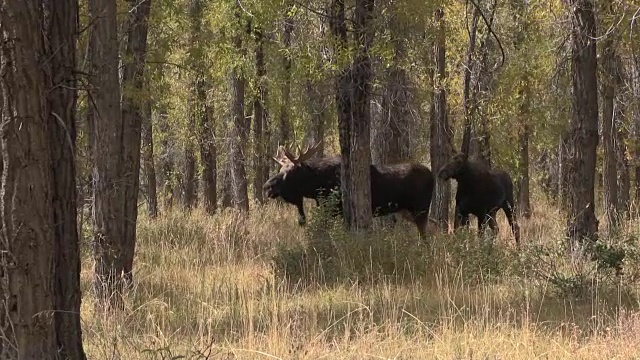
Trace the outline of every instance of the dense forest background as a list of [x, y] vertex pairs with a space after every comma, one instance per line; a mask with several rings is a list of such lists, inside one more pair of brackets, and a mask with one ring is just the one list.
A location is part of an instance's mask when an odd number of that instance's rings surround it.
[[[62, 4], [55, 1], [7, 0], [0, 2], [0, 110], [2, 114], [2, 210], [0, 354], [4, 358], [189, 358], [321, 357], [359, 358], [365, 353], [385, 357], [530, 357], [543, 354], [556, 358], [632, 356], [640, 351], [638, 311], [640, 158], [640, 3], [624, 0], [510, 0], [426, 1], [404, 0], [79, 0]], [[436, 173], [459, 150], [489, 167], [506, 170], [515, 181], [516, 210], [522, 230], [522, 243], [516, 247], [502, 219], [496, 243], [471, 231], [452, 232], [456, 183], [436, 179], [429, 238], [420, 242], [405, 221], [372, 220], [369, 195], [359, 190], [369, 183], [369, 164], [423, 163]], [[294, 207], [265, 197], [262, 185], [281, 168], [272, 158], [281, 144], [293, 152], [320, 143], [317, 156], [342, 156], [342, 201], [348, 226], [313, 204], [309, 224], [297, 226]]]

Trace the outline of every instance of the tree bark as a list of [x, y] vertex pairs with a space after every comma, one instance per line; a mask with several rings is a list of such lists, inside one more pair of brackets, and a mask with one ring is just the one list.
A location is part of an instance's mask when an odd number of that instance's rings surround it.
[[[370, 139], [370, 104], [372, 69], [369, 48], [373, 37], [370, 23], [374, 6], [373, 0], [356, 0], [354, 28], [356, 39], [356, 46], [353, 63], [349, 69], [342, 72], [339, 78], [338, 99], [337, 98], [339, 125], [339, 134], [342, 160], [341, 167], [341, 184], [342, 202], [346, 221], [353, 231], [367, 230], [372, 224], [370, 169], [371, 162]], [[344, 16], [341, 21], [344, 28]]]
[[[245, 118], [244, 99], [245, 101], [245, 79], [241, 68], [237, 66], [231, 71], [230, 82], [231, 96], [232, 134], [230, 148], [230, 160], [234, 207], [242, 211], [249, 211], [249, 204], [247, 184], [247, 178], [245, 166], [245, 145], [248, 141], [248, 133], [247, 122]], [[238, 53], [243, 53], [243, 48], [242, 40], [238, 32], [234, 39], [234, 46]], [[236, 20], [242, 25], [240, 9], [236, 8]]]
[[41, 1], [18, 1], [5, 1], [0, 8], [0, 74], [0, 84], [3, 96], [2, 131], [2, 144], [3, 170], [0, 195], [0, 214], [2, 225], [0, 236], [0, 280], [3, 314], [1, 328], [3, 334], [0, 338], [0, 359], [53, 359], [57, 349], [56, 330], [54, 316], [50, 313], [56, 306], [54, 271], [56, 267], [56, 238], [54, 226], [52, 163], [48, 134], [52, 130], [46, 93], [52, 89], [49, 74], [51, 63], [45, 47], [45, 35], [43, 31]]
[[94, 25], [90, 28], [89, 51], [89, 60], [91, 68], [89, 80], [91, 103], [90, 120], [94, 133], [92, 147], [95, 162], [94, 169], [94, 248], [95, 266], [93, 287], [98, 305], [118, 308], [123, 306], [122, 299], [123, 282], [122, 274], [125, 270], [126, 249], [124, 239], [125, 228], [124, 199], [124, 188], [121, 182], [123, 174], [122, 152], [123, 144], [123, 125], [120, 104], [120, 88], [118, 70], [117, 7], [115, 0], [89, 0], [89, 13]]
[[124, 225], [123, 245], [125, 250], [124, 271], [128, 285], [132, 285], [132, 273], [135, 250], [136, 236], [136, 228], [138, 213], [138, 201], [140, 170], [141, 138], [141, 129], [143, 120], [144, 102], [135, 98], [143, 91], [145, 82], [144, 77], [147, 48], [148, 20], [150, 12], [151, 0], [140, 1], [136, 0], [129, 0], [129, 14], [122, 84], [123, 84], [122, 110], [123, 132], [123, 149], [124, 213], [125, 218]]
[[[448, 122], [446, 96], [446, 62], [445, 27], [444, 12], [441, 8], [435, 11], [434, 19], [437, 25], [436, 38], [434, 45], [434, 97], [431, 118], [431, 126], [430, 131], [431, 135], [430, 144], [431, 166], [435, 173], [444, 165], [448, 162], [453, 153], [452, 142], [453, 132]], [[437, 175], [435, 178], [435, 189], [433, 203], [433, 216], [440, 228], [447, 229], [449, 220], [449, 211], [451, 192], [450, 182], [442, 180]]]
[[596, 150], [598, 143], [598, 103], [597, 94], [598, 90], [596, 48], [596, 26], [593, 0], [571, 0], [572, 40], [572, 84], [573, 88], [572, 105], [572, 123], [570, 165], [569, 200], [569, 205], [567, 233], [572, 245], [585, 241], [597, 241], [598, 221], [595, 215], [594, 185], [596, 160]]
[[190, 142], [185, 146], [184, 153], [183, 174], [181, 183], [182, 191], [182, 198], [181, 205], [184, 210], [190, 210], [194, 208], [197, 200], [196, 185], [196, 156], [194, 147]]
[[471, 147], [472, 125], [473, 123], [472, 116], [474, 105], [471, 103], [472, 101], [470, 94], [472, 79], [473, 68], [475, 68], [474, 54], [476, 50], [477, 32], [477, 27], [480, 15], [478, 9], [474, 7], [471, 24], [469, 31], [469, 44], [467, 50], [463, 74], [463, 110], [464, 116], [463, 135], [461, 148], [461, 152], [469, 154]]
[[45, 18], [49, 43], [48, 52], [51, 56], [51, 89], [49, 93], [49, 148], [52, 163], [50, 168], [53, 184], [52, 206], [53, 210], [53, 226], [55, 242], [55, 312], [54, 316], [57, 341], [58, 357], [62, 359], [77, 359], [82, 360], [86, 358], [82, 344], [82, 334], [80, 312], [81, 301], [80, 278], [81, 267], [77, 215], [78, 203], [76, 181], [76, 126], [77, 82], [75, 78], [76, 64], [76, 43], [78, 16], [78, 1], [67, 1], [64, 6], [52, 0], [46, 2], [46, 13], [50, 16]]
[[159, 162], [162, 190], [163, 204], [166, 211], [172, 209], [174, 203], [175, 181], [173, 176], [176, 165], [174, 151], [169, 130], [167, 104], [160, 104], [157, 114], [157, 121], [159, 133], [165, 135], [161, 137], [160, 144], [160, 151]]
[[269, 168], [267, 161], [268, 157], [268, 148], [269, 140], [265, 130], [269, 128], [268, 121], [268, 115], [265, 105], [267, 102], [268, 91], [266, 83], [266, 70], [264, 54], [264, 37], [261, 30], [257, 30], [255, 33], [256, 46], [255, 55], [256, 76], [258, 85], [257, 93], [253, 103], [254, 115], [254, 144], [255, 148], [253, 161], [254, 171], [254, 180], [253, 187], [255, 199], [260, 203], [264, 202], [262, 186], [268, 180]]
[[610, 231], [618, 228], [618, 190], [617, 173], [616, 144], [615, 140], [617, 132], [614, 116], [614, 104], [617, 91], [615, 77], [616, 68], [615, 64], [616, 52], [613, 34], [609, 34], [603, 43], [602, 53], [601, 57], [603, 70], [602, 87], [602, 139], [604, 146], [604, 160], [603, 171], [604, 193], [604, 201], [605, 213]]
[[146, 180], [146, 196], [147, 213], [150, 219], [155, 219], [158, 215], [157, 183], [154, 156], [153, 137], [152, 112], [151, 101], [147, 101], [144, 106], [144, 113], [142, 121], [142, 149], [141, 153], [142, 161], [142, 167], [144, 171], [144, 176]]

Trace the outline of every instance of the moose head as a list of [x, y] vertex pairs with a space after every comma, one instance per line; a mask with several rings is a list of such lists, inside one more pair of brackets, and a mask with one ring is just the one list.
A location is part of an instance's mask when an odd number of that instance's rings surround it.
[[467, 165], [468, 159], [468, 154], [461, 152], [453, 155], [445, 165], [443, 165], [439, 171], [438, 176], [443, 180], [447, 180], [451, 178], [457, 178], [464, 170]]
[[311, 158], [319, 149], [321, 142], [311, 147], [308, 146], [303, 152], [298, 146], [298, 155], [295, 156], [283, 146], [278, 147], [276, 156], [272, 158], [281, 166], [279, 173], [272, 177], [264, 184], [263, 189], [268, 198], [273, 198], [282, 197], [287, 201], [293, 201], [293, 197], [297, 198], [302, 196], [302, 194], [297, 194], [296, 190], [304, 187], [307, 180], [312, 173], [305, 161]]

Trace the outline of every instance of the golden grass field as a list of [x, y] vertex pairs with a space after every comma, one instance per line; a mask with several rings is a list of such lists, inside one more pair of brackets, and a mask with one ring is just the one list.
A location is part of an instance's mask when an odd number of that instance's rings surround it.
[[[523, 246], [517, 250], [503, 214], [499, 213], [500, 233], [490, 254], [473, 231], [454, 234], [434, 233], [429, 246], [418, 243], [415, 226], [403, 220], [393, 229], [382, 228], [369, 237], [354, 238], [345, 234], [338, 224], [315, 212], [309, 202], [310, 222], [305, 228], [297, 226], [294, 207], [272, 203], [260, 209], [256, 205], [246, 217], [230, 211], [209, 218], [196, 210], [190, 214], [177, 210], [152, 221], [144, 217], [139, 220], [134, 289], [126, 295], [126, 311], [116, 314], [95, 313], [90, 287], [93, 264], [87, 246], [83, 246], [83, 296], [82, 315], [85, 349], [90, 359], [524, 359], [640, 359], [639, 263], [635, 256], [627, 255], [623, 275], [617, 276], [612, 270], [595, 271], [595, 261], [570, 260], [561, 249], [565, 222], [563, 214], [540, 198], [531, 220], [521, 221]], [[630, 222], [611, 242], [634, 248], [640, 228], [637, 221]]]

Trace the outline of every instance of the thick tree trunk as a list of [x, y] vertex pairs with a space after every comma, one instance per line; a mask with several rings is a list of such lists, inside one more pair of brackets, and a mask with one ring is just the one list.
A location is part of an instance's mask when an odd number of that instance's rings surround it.
[[51, 157], [51, 170], [53, 185], [53, 195], [52, 199], [56, 262], [55, 269], [55, 316], [58, 356], [63, 359], [85, 359], [82, 343], [82, 335], [80, 313], [81, 298], [80, 281], [81, 268], [77, 216], [78, 203], [76, 183], [76, 126], [77, 82], [75, 78], [77, 24], [78, 20], [78, 5], [76, 1], [68, 1], [64, 6], [53, 0], [46, 3], [48, 17], [48, 38], [50, 46], [48, 52], [51, 56], [52, 89], [49, 93], [49, 137]]
[[91, 68], [89, 80], [91, 103], [90, 119], [94, 132], [92, 146], [95, 163], [94, 168], [94, 243], [95, 270], [93, 288], [99, 305], [122, 307], [122, 274], [125, 269], [126, 248], [123, 240], [125, 231], [124, 196], [124, 188], [122, 184], [123, 167], [122, 160], [123, 136], [123, 125], [120, 104], [120, 88], [118, 72], [117, 6], [115, 0], [89, 0], [89, 15], [95, 21], [90, 29], [89, 52], [89, 60]]
[[[248, 211], [249, 209], [247, 178], [245, 166], [245, 145], [248, 141], [248, 131], [244, 108], [245, 92], [245, 79], [241, 68], [237, 67], [232, 70], [230, 78], [231, 100], [230, 104], [232, 120], [232, 130], [230, 150], [231, 183], [232, 183], [234, 207], [242, 211]], [[234, 46], [239, 53], [243, 53], [243, 46], [240, 34], [236, 34], [234, 41]], [[239, 9], [236, 9], [236, 17], [237, 21], [242, 22]]]
[[124, 271], [128, 284], [132, 286], [132, 273], [136, 239], [136, 228], [138, 212], [138, 199], [140, 170], [141, 132], [144, 103], [135, 98], [141, 93], [144, 87], [144, 76], [147, 47], [148, 20], [150, 12], [151, 0], [140, 1], [136, 0], [129, 0], [129, 14], [122, 84], [124, 89], [122, 98], [123, 144], [124, 214], [125, 215], [123, 245], [125, 250]]
[[146, 188], [146, 197], [147, 213], [150, 219], [156, 218], [158, 214], [157, 182], [154, 158], [153, 137], [152, 112], [151, 102], [147, 101], [144, 106], [144, 113], [142, 121], [142, 145], [141, 156]]
[[0, 359], [54, 359], [57, 348], [56, 327], [54, 316], [50, 311], [56, 309], [57, 302], [54, 276], [57, 265], [56, 251], [57, 246], [54, 226], [52, 163], [49, 140], [53, 125], [61, 125], [50, 121], [46, 95], [51, 89], [50, 68], [52, 64], [46, 49], [43, 29], [41, 1], [5, 1], [0, 8], [0, 84], [3, 96], [2, 131], [2, 144], [3, 170], [0, 195], [0, 219], [2, 223], [0, 235], [0, 295], [2, 299], [2, 318], [0, 344]]
[[618, 227], [618, 193], [617, 170], [616, 147], [615, 139], [617, 132], [614, 116], [614, 105], [616, 94], [616, 69], [615, 62], [616, 58], [614, 41], [612, 35], [607, 37], [603, 44], [601, 60], [603, 69], [602, 88], [602, 139], [604, 146], [604, 160], [603, 171], [604, 193], [604, 201], [605, 213], [610, 231]]
[[289, 141], [295, 141], [290, 116], [291, 98], [290, 94], [291, 90], [292, 68], [292, 59], [290, 53], [291, 43], [291, 39], [294, 28], [294, 23], [290, 13], [290, 8], [289, 8], [284, 18], [284, 25], [282, 39], [284, 47], [282, 58], [284, 77], [281, 90], [282, 94], [282, 100], [280, 105], [279, 124], [279, 143], [289, 145]]
[[572, 243], [571, 245], [584, 241], [597, 241], [598, 221], [595, 215], [594, 182], [595, 178], [596, 150], [598, 143], [598, 103], [597, 94], [598, 90], [596, 50], [596, 26], [593, 0], [572, 0], [570, 4], [571, 8], [572, 32], [572, 82], [573, 86], [572, 107], [571, 162], [569, 189], [568, 236]]
[[[370, 146], [370, 105], [372, 69], [371, 62], [368, 51], [372, 40], [372, 34], [370, 23], [374, 5], [373, 0], [357, 0], [355, 10], [355, 21], [354, 26], [357, 45], [353, 62], [350, 68], [339, 76], [338, 110], [340, 143], [342, 160], [341, 167], [341, 184], [342, 202], [346, 220], [352, 229], [357, 231], [369, 228], [372, 222], [370, 172], [371, 157]], [[340, 21], [344, 27], [344, 17]]]
[[[432, 109], [430, 130], [431, 134], [430, 144], [431, 164], [432, 169], [436, 174], [442, 166], [447, 163], [453, 152], [452, 143], [453, 132], [448, 122], [446, 96], [446, 60], [444, 11], [441, 8], [435, 11], [435, 21], [437, 25], [436, 39], [434, 45], [434, 62], [435, 66], [434, 75], [434, 97]], [[435, 189], [433, 203], [433, 216], [440, 227], [445, 229], [448, 228], [451, 190], [449, 181], [444, 181], [436, 176], [435, 179]]]
[[264, 202], [262, 186], [268, 180], [269, 170], [267, 161], [268, 157], [268, 148], [269, 140], [265, 135], [265, 130], [269, 128], [268, 121], [268, 115], [265, 106], [267, 102], [268, 90], [266, 84], [266, 70], [264, 54], [264, 37], [261, 30], [255, 32], [256, 49], [255, 56], [256, 74], [258, 85], [258, 89], [253, 107], [254, 113], [254, 145], [255, 147], [253, 160], [254, 180], [253, 187], [255, 199], [260, 203]]

